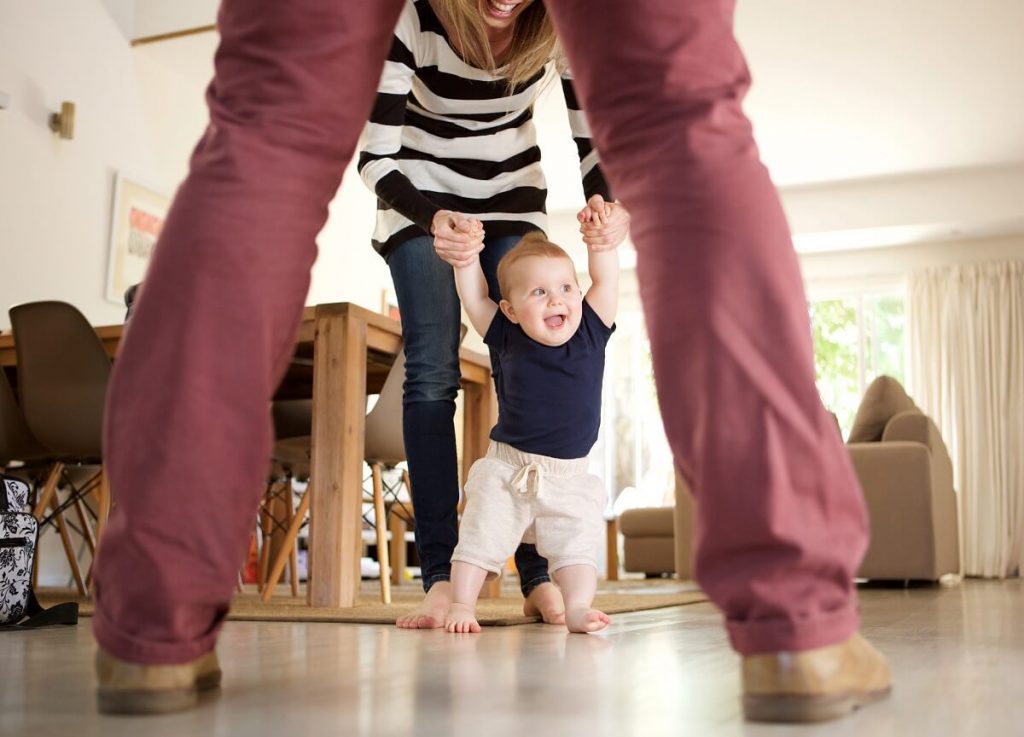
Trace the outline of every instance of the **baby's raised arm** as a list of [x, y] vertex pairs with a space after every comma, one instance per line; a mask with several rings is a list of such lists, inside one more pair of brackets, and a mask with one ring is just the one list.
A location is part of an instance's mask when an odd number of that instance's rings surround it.
[[610, 327], [614, 323], [617, 310], [619, 287], [619, 265], [617, 248], [599, 251], [589, 248], [589, 273], [593, 283], [586, 294], [585, 299], [600, 318], [605, 325]]
[[466, 265], [454, 268], [456, 286], [459, 297], [473, 326], [481, 336], [485, 336], [498, 308], [497, 304], [489, 298], [487, 282], [478, 257]]

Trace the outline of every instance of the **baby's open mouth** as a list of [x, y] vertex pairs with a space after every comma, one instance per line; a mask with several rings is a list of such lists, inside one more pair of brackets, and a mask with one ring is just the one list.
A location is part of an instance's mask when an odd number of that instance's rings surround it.
[[566, 320], [566, 315], [555, 315], [544, 319], [545, 324], [550, 328], [560, 328], [565, 324]]

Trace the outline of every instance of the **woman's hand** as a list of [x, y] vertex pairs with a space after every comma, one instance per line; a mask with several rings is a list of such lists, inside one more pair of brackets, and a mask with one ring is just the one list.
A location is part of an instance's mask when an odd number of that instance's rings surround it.
[[460, 213], [441, 209], [434, 216], [431, 228], [436, 253], [442, 260], [457, 268], [473, 264], [482, 250], [485, 233], [482, 222], [477, 219], [468, 217]]
[[593, 251], [610, 250], [619, 246], [623, 241], [628, 233], [630, 218], [628, 211], [620, 204], [615, 202], [605, 202], [601, 195], [595, 194], [588, 201], [587, 205], [578, 213], [577, 218], [581, 224], [580, 231], [589, 249]]

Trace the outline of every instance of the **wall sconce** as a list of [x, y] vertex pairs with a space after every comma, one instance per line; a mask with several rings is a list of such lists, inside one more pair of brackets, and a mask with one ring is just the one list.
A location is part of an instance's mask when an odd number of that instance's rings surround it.
[[61, 104], [61, 109], [59, 113], [51, 113], [49, 120], [49, 128], [58, 134], [61, 139], [71, 140], [74, 136], [75, 106], [74, 102], [64, 101]]

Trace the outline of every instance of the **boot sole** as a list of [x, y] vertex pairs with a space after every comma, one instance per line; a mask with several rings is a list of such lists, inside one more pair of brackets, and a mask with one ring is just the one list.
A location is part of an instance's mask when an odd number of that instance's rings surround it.
[[205, 697], [209, 691], [219, 688], [222, 674], [219, 669], [197, 677], [194, 688], [167, 690], [110, 690], [98, 689], [97, 694], [97, 701], [99, 712], [107, 714], [138, 715], [171, 713], [196, 707], [201, 697]]
[[852, 693], [824, 696], [752, 695], [743, 695], [743, 709], [746, 720], [757, 722], [783, 722], [796, 723], [829, 721], [846, 715], [861, 707], [880, 701], [888, 697], [891, 691], [891, 686], [881, 690], [863, 693]]
[[197, 677], [195, 687], [199, 692], [203, 692], [213, 689], [219, 688], [221, 683], [222, 673], [218, 668], [217, 670], [202, 674]]
[[97, 690], [97, 705], [100, 712], [106, 714], [130, 715], [162, 714], [182, 711], [195, 707], [198, 703], [198, 691], [194, 688], [188, 689], [162, 690]]

